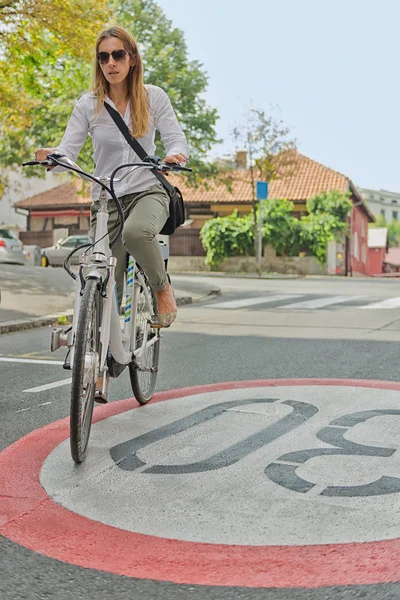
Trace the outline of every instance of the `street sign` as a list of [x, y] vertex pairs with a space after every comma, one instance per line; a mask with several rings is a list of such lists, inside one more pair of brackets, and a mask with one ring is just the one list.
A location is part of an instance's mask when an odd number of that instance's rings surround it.
[[257, 199], [260, 200], [264, 200], [268, 198], [268, 182], [264, 181], [257, 181], [256, 184], [256, 191]]

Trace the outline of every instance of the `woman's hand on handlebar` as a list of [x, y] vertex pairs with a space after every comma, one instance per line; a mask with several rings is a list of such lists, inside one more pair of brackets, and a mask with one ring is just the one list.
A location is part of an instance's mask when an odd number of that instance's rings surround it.
[[[182, 164], [180, 166], [184, 166], [188, 162], [188, 158], [185, 155], [181, 154], [172, 154], [174, 155], [170, 155], [166, 156], [162, 162], [166, 163]], [[180, 163], [185, 163], [183, 164]]]
[[[188, 161], [188, 159], [185, 155], [181, 154], [176, 154], [172, 155], [169, 155], [164, 158], [162, 162], [162, 163], [169, 164], [175, 164], [184, 167]], [[167, 175], [167, 171], [161, 171], [162, 174]]]
[[[35, 151], [35, 156], [36, 160], [41, 161], [41, 162], [46, 160], [48, 155], [52, 153], [57, 151], [57, 149], [55, 148], [42, 148]], [[47, 167], [47, 170], [51, 170], [55, 167]]]

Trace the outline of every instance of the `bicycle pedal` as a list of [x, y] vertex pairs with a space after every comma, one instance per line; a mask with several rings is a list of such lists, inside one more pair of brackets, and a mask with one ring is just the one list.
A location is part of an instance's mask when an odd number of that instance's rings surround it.
[[107, 404], [108, 402], [108, 401], [107, 397], [96, 390], [95, 398], [94, 399], [96, 403], [103, 404]]

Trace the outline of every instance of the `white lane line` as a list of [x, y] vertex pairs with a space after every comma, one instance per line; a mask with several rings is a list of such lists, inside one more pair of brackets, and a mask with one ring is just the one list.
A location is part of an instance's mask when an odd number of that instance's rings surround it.
[[17, 411], [14, 412], [19, 413], [25, 412], [31, 410], [31, 407], [27, 407], [27, 408], [17, 410]]
[[251, 298], [236, 300], [228, 301], [220, 303], [213, 304], [209, 304], [208, 307], [217, 308], [239, 308], [261, 304], [266, 304], [282, 300], [297, 298], [304, 296], [297, 294], [295, 295], [274, 295]]
[[0, 361], [3, 362], [25, 363], [30, 364], [37, 364], [58, 365], [63, 365], [64, 361], [45, 360], [37, 359], [31, 359], [0, 357]]
[[45, 406], [52, 404], [51, 400], [50, 402], [41, 403], [37, 405], [38, 407]]
[[64, 380], [58, 381], [40, 386], [24, 390], [22, 391], [25, 392], [35, 393], [39, 392], [54, 388], [59, 387], [70, 384], [73, 378], [69, 378]]
[[330, 296], [312, 300], [294, 303], [286, 305], [280, 306], [279, 309], [313, 309], [320, 308], [336, 304], [347, 302], [361, 298], [363, 296]]
[[361, 308], [366, 309], [385, 309], [396, 308], [400, 306], [400, 297], [393, 297], [395, 298], [391, 298], [377, 302], [376, 302], [362, 306]]

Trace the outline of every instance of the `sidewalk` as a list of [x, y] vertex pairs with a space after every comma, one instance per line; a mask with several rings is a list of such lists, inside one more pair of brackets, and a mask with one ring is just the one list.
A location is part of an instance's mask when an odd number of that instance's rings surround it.
[[[0, 290], [1, 294], [0, 309], [0, 334], [53, 324], [61, 316], [71, 317], [73, 312], [74, 288], [74, 282], [62, 268], [28, 267], [24, 266], [0, 264]], [[187, 281], [184, 276], [171, 276], [178, 306], [198, 302], [211, 296], [220, 294], [220, 287], [201, 281]]]

